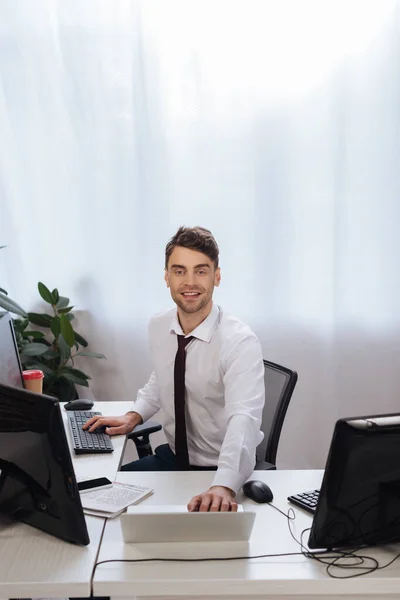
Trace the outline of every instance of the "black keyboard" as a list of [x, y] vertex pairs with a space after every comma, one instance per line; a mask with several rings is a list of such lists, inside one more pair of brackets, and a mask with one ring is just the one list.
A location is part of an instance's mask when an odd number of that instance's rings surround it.
[[288, 497], [288, 501], [296, 505], [313, 514], [315, 513], [318, 501], [319, 495], [319, 490], [313, 490], [311, 491], [302, 493], [294, 495]]
[[82, 427], [87, 420], [94, 416], [103, 414], [101, 412], [85, 411], [70, 411], [68, 414], [68, 420], [73, 442], [73, 447], [76, 454], [94, 454], [111, 453], [114, 449], [109, 435], [101, 431], [97, 430], [90, 434], [88, 430], [82, 430]]

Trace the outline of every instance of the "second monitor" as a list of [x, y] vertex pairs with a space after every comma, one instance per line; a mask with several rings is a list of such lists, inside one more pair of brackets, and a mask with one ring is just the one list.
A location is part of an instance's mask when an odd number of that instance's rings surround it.
[[62, 418], [59, 403], [55, 398], [0, 383], [0, 512], [22, 521], [69, 542], [85, 545], [89, 544], [89, 538]]
[[384, 544], [400, 541], [400, 414], [369, 416], [337, 420], [330, 448], [325, 471], [308, 543], [310, 548], [337, 548]]

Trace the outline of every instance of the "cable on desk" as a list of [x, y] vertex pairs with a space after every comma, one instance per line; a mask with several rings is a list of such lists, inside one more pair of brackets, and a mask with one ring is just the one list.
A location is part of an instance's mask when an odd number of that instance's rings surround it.
[[108, 520], [107, 516], [104, 520], [103, 526], [97, 551], [94, 565], [92, 571], [90, 583], [90, 598], [94, 598], [93, 589], [93, 583], [95, 571], [98, 564], [102, 564], [97, 562], [97, 560], [99, 556], [104, 535], [106, 526]]
[[[331, 578], [340, 579], [348, 579], [362, 576], [388, 567], [400, 557], [400, 552], [392, 559], [384, 565], [380, 565], [378, 560], [373, 557], [356, 553], [363, 549], [365, 550], [367, 546], [359, 546], [350, 550], [335, 549], [334, 551], [326, 550], [326, 554], [319, 552], [314, 552], [308, 549], [303, 542], [303, 538], [306, 532], [310, 532], [311, 528], [307, 528], [302, 531], [298, 541], [291, 528], [290, 521], [295, 519], [289, 517], [290, 511], [294, 512], [291, 507], [287, 514], [271, 504], [270, 505], [288, 518], [288, 525], [289, 531], [293, 539], [300, 545], [303, 556], [315, 560], [320, 563], [326, 565], [326, 572]], [[355, 569], [361, 572], [348, 575], [339, 575], [335, 574], [334, 569]], [[368, 560], [373, 565], [368, 565]]]
[[[196, 562], [217, 561], [250, 560], [264, 558], [286, 557], [291, 556], [302, 556], [313, 559], [322, 564], [326, 565], [326, 574], [332, 578], [341, 579], [346, 579], [358, 577], [371, 573], [377, 570], [383, 570], [400, 558], [400, 552], [386, 564], [380, 565], [378, 559], [365, 555], [356, 554], [359, 550], [367, 548], [361, 546], [351, 550], [322, 550], [313, 552], [308, 549], [303, 542], [303, 538], [306, 532], [310, 531], [310, 527], [302, 530], [299, 541], [295, 536], [291, 527], [291, 521], [295, 520], [296, 514], [293, 508], [289, 508], [287, 513], [270, 503], [268, 505], [276, 510], [286, 517], [290, 534], [295, 541], [301, 548], [300, 552], [265, 554], [250, 556], [220, 557], [192, 558], [163, 558], [159, 557], [135, 559], [109, 559], [100, 561], [95, 563], [92, 574], [91, 594], [93, 595], [93, 581], [95, 572], [97, 567], [103, 564], [119, 562], [120, 563], [138, 563], [158, 561], [159, 562]], [[362, 571], [354, 574], [340, 576], [334, 573], [333, 569], [354, 569]], [[100, 548], [104, 533], [105, 525], [104, 525], [99, 548]], [[372, 566], [364, 565], [368, 561], [372, 561]]]

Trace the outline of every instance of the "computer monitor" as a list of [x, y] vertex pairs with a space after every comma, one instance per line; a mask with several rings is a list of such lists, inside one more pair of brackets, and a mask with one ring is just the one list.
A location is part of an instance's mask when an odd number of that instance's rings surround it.
[[0, 511], [69, 542], [85, 545], [90, 543], [71, 458], [58, 401], [53, 397], [34, 393], [24, 389], [0, 383]]
[[12, 316], [8, 313], [0, 314], [0, 383], [10, 384], [19, 387], [24, 387], [21, 365], [17, 343], [14, 330]]
[[393, 414], [341, 419], [336, 422], [323, 480], [308, 542], [310, 548], [326, 548], [330, 549], [390, 543], [400, 541], [400, 414]]

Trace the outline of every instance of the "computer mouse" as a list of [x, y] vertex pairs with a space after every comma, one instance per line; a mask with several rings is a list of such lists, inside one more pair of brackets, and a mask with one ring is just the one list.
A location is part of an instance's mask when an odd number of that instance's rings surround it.
[[94, 403], [91, 401], [87, 399], [76, 399], [69, 402], [64, 405], [65, 410], [70, 411], [81, 411], [89, 410], [93, 407]]
[[273, 494], [271, 490], [267, 484], [261, 481], [257, 480], [250, 480], [245, 483], [242, 488], [245, 495], [250, 499], [258, 503], [270, 503], [273, 499]]

